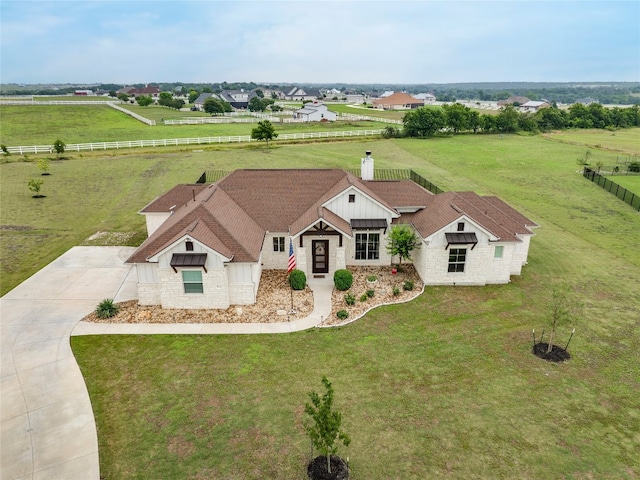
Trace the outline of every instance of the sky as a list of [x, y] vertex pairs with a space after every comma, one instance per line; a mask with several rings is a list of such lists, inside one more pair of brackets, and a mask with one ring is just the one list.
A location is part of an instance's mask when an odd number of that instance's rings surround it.
[[525, 0], [497, 1], [304, 1], [170, 1], [72, 1], [0, 0], [0, 83], [101, 83], [198, 82], [315, 83], [324, 84], [347, 83], [406, 84], [476, 82], [581, 82], [640, 81], [640, 1], [529, 1]]

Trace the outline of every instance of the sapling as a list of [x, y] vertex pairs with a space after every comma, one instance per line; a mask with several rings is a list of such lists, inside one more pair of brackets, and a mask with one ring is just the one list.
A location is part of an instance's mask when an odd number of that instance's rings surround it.
[[327, 468], [329, 473], [331, 473], [330, 457], [337, 452], [337, 441], [339, 440], [347, 447], [350, 443], [350, 438], [341, 428], [342, 417], [341, 413], [332, 410], [333, 404], [334, 391], [331, 382], [323, 375], [322, 382], [325, 387], [326, 393], [321, 397], [317, 392], [310, 392], [309, 395], [311, 402], [305, 404], [305, 413], [311, 417], [312, 422], [306, 423], [304, 427], [310, 438], [312, 443], [327, 459]]

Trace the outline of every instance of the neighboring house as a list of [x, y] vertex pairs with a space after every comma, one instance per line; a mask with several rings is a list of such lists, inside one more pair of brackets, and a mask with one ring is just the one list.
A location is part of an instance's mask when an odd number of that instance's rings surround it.
[[411, 109], [420, 107], [424, 105], [424, 102], [402, 92], [396, 92], [389, 96], [382, 98], [373, 99], [373, 107], [386, 110]]
[[369, 95], [363, 94], [347, 94], [343, 96], [346, 98], [346, 102], [350, 104], [362, 104], [366, 103], [369, 99]]
[[518, 275], [526, 263], [532, 230], [537, 225], [495, 197], [482, 197], [470, 192], [432, 194], [411, 180], [373, 181], [373, 160], [368, 153], [362, 160], [362, 179], [341, 169], [310, 169], [236, 170], [214, 184], [178, 185], [143, 208], [140, 213], [145, 215], [149, 237], [126, 262], [136, 264], [139, 304], [160, 305], [165, 308], [226, 308], [231, 305], [255, 304], [262, 269], [287, 269], [290, 241], [293, 246], [298, 269], [304, 271], [310, 281], [319, 277], [331, 278], [336, 270], [356, 266], [388, 266], [397, 261], [386, 251], [391, 225], [406, 224], [421, 238], [420, 247], [411, 255], [417, 272], [426, 285], [478, 285], [508, 283], [511, 275]]
[[435, 103], [436, 99], [437, 98], [433, 95], [428, 93], [423, 93], [415, 95], [414, 94], [414, 98], [423, 101], [424, 104], [431, 104]]
[[380, 96], [380, 98], [385, 98], [390, 96], [394, 94], [394, 91], [384, 91]]
[[116, 91], [116, 94], [123, 94], [130, 95], [131, 93], [131, 91], [135, 90], [135, 87], [124, 87]]
[[314, 101], [316, 102], [304, 104], [303, 108], [299, 109], [294, 112], [294, 118], [308, 122], [319, 121], [334, 121], [338, 118], [336, 112], [329, 111], [327, 105]]
[[193, 105], [196, 108], [201, 111], [204, 111], [204, 104], [206, 100], [215, 95], [212, 93], [201, 93], [194, 102]]
[[149, 96], [153, 98], [158, 98], [160, 93], [160, 88], [153, 86], [148, 86], [148, 85], [143, 88], [139, 89], [135, 88], [131, 90], [126, 94], [133, 97], [143, 96]]
[[285, 99], [295, 101], [313, 100], [317, 100], [323, 97], [323, 96], [319, 89], [295, 87], [292, 87], [285, 95]]
[[226, 90], [216, 95], [221, 99], [227, 102], [235, 109], [247, 109], [249, 102], [252, 98], [256, 97], [257, 95], [254, 91], [236, 90]]
[[519, 109], [524, 112], [537, 112], [539, 109], [544, 108], [550, 107], [550, 104], [544, 101], [529, 101], [519, 106]]
[[95, 93], [91, 90], [75, 90], [74, 93], [75, 96], [93, 96], [94, 94]]
[[526, 97], [522, 96], [512, 96], [508, 98], [503, 100], [499, 100], [497, 103], [498, 107], [506, 106], [509, 105], [513, 105], [517, 106], [521, 105], [530, 101], [530, 99]]

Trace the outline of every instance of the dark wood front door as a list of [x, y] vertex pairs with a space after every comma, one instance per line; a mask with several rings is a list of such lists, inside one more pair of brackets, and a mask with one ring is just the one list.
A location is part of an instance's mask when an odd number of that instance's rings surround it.
[[315, 274], [328, 273], [329, 269], [329, 240], [313, 240], [312, 244], [313, 252], [313, 273]]

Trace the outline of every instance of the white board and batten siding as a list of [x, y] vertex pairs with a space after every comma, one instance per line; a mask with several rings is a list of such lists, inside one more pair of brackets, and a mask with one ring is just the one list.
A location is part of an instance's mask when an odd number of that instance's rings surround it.
[[[324, 206], [340, 217], [349, 222], [353, 219], [386, 219], [389, 226], [394, 216], [391, 211], [387, 209], [356, 188], [349, 188], [339, 195], [327, 202]], [[349, 195], [355, 195], [355, 202], [349, 202]]]

